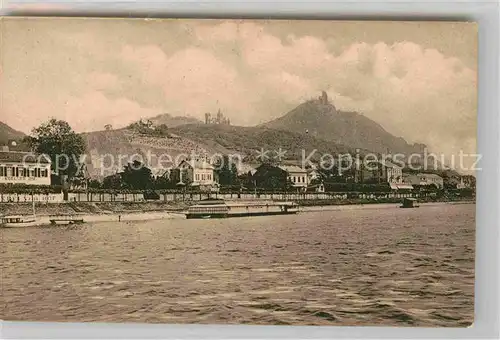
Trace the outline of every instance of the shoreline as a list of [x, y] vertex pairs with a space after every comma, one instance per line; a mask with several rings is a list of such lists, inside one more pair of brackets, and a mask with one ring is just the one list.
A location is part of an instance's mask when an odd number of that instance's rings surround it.
[[[175, 202], [183, 204], [176, 204], [161, 202], [128, 202], [84, 203], [74, 203], [43, 204], [37, 204], [36, 208], [37, 222], [30, 227], [55, 226], [64, 226], [69, 224], [61, 224], [51, 225], [50, 222], [51, 217], [65, 215], [72, 215], [80, 217], [84, 220], [84, 223], [101, 222], [133, 222], [153, 220], [174, 219], [185, 219], [185, 213], [189, 205], [184, 202]], [[299, 213], [317, 212], [324, 211], [367, 209], [385, 209], [399, 207], [401, 199], [389, 201], [357, 200], [344, 200], [340, 203], [336, 200], [326, 200], [323, 202], [314, 201], [304, 205], [299, 202], [300, 208]], [[32, 205], [28, 203], [0, 203], [0, 214], [5, 215], [31, 215], [31, 209]], [[475, 200], [462, 200], [457, 200], [423, 201], [419, 202], [419, 206], [428, 206], [450, 204], [475, 204]], [[142, 209], [134, 209], [134, 208], [142, 207]]]

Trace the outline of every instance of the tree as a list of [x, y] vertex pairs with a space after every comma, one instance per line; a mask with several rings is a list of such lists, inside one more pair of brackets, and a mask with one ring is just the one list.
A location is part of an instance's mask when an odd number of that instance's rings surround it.
[[254, 188], [255, 184], [252, 173], [253, 172], [249, 171], [239, 176], [238, 177], [238, 182], [239, 182], [241, 186], [248, 188]]
[[219, 170], [217, 170], [217, 174], [219, 178], [219, 184], [224, 185], [232, 185], [237, 184], [238, 180], [238, 173], [236, 164], [234, 162], [230, 162], [228, 155], [224, 155], [221, 160], [220, 158], [216, 165]]
[[168, 178], [164, 176], [159, 176], [161, 177], [157, 177], [154, 181], [154, 188], [157, 189], [168, 189], [175, 188], [175, 183], [172, 183]]
[[112, 175], [107, 176], [103, 179], [102, 188], [105, 189], [121, 189], [122, 187], [122, 182], [120, 174], [114, 174]]
[[154, 135], [161, 136], [168, 136], [168, 126], [165, 124], [160, 124], [154, 128]]
[[106, 131], [112, 130], [112, 125], [110, 124], [106, 124], [104, 127]]
[[80, 172], [81, 168], [80, 157], [85, 153], [86, 145], [84, 138], [73, 131], [69, 124], [65, 121], [53, 118], [38, 127], [33, 129], [31, 135], [25, 138], [24, 141], [27, 142], [31, 149], [40, 154], [45, 154], [49, 156], [52, 163], [51, 167], [59, 176], [66, 175], [70, 181]]
[[136, 189], [140, 190], [149, 189], [153, 188], [153, 179], [151, 170], [143, 165], [141, 162], [136, 160], [124, 166], [123, 172], [120, 173], [121, 178], [123, 185], [127, 188], [132, 189]]
[[318, 185], [324, 182], [325, 181], [321, 178], [313, 178], [310, 182], [311, 185]]
[[85, 188], [87, 183], [87, 179], [82, 176], [77, 176], [79, 177], [74, 177], [71, 184], [72, 186], [72, 188], [76, 189]]
[[88, 187], [91, 188], [96, 189], [100, 189], [102, 185], [98, 180], [94, 179], [93, 179], [89, 181]]
[[330, 163], [328, 164], [324, 164], [317, 169], [317, 173], [319, 174], [319, 181], [311, 184], [319, 184], [319, 182], [327, 182], [337, 183], [341, 182], [345, 182], [345, 178], [340, 174], [340, 170], [338, 166], [334, 164]]
[[280, 168], [266, 163], [264, 163], [258, 167], [256, 172], [253, 176], [253, 179], [258, 187], [275, 190], [286, 190], [290, 189], [294, 185], [288, 177], [288, 173]]

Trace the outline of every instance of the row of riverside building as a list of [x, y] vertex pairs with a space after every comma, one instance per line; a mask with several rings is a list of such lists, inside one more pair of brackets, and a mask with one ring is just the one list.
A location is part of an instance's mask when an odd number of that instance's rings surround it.
[[9, 146], [2, 146], [0, 153], [0, 184], [15, 184], [38, 185], [51, 185], [51, 162], [48, 156], [14, 150], [10, 150]]
[[[6, 184], [51, 185], [51, 163], [49, 157], [16, 150], [11, 150], [5, 146], [0, 150], [0, 183]], [[309, 191], [324, 192], [325, 188], [322, 182], [321, 171], [314, 166], [307, 169], [300, 166], [291, 164], [285, 165], [276, 165], [262, 164], [253, 166], [249, 164], [237, 164], [238, 176], [251, 176], [256, 187], [271, 176], [285, 176], [290, 183], [297, 192], [305, 192]], [[424, 173], [407, 174], [402, 172], [402, 167], [389, 161], [379, 162], [375, 170], [357, 170], [352, 181], [356, 183], [368, 183], [387, 184], [393, 190], [413, 189], [414, 186], [422, 186], [433, 185], [438, 189], [444, 189], [444, 179], [436, 174]], [[166, 176], [169, 180], [203, 190], [217, 190], [219, 186], [217, 173], [214, 166], [204, 159], [184, 160], [175, 168], [158, 175]], [[462, 187], [467, 187], [467, 183], [460, 182]]]

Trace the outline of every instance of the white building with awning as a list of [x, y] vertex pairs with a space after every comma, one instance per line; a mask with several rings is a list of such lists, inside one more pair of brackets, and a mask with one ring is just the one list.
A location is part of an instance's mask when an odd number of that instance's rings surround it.
[[413, 186], [411, 184], [407, 183], [389, 183], [392, 190], [413, 190]]

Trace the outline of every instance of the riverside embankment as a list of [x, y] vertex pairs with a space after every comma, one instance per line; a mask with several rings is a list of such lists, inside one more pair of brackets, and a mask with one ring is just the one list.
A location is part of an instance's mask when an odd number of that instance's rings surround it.
[[[37, 225], [41, 226], [50, 224], [51, 216], [70, 215], [77, 215], [82, 218], [85, 222], [118, 222], [156, 220], [180, 217], [185, 217], [182, 213], [189, 206], [183, 202], [177, 202], [174, 204], [167, 202], [114, 202], [96, 203], [73, 202], [69, 203], [35, 203], [35, 212], [37, 216]], [[33, 212], [33, 205], [29, 203], [0, 203], [0, 215], [31, 215]]]
[[[186, 202], [106, 202], [98, 203], [76, 202], [70, 202], [68, 203], [35, 203], [35, 211], [38, 216], [74, 214], [97, 215], [126, 214], [151, 212], [177, 212], [185, 210], [190, 205]], [[5, 215], [10, 215], [14, 214], [25, 215], [32, 214], [33, 210], [33, 203], [26, 203], [0, 203], [0, 214]]]
[[[354, 198], [350, 199], [346, 198], [334, 199], [315, 199], [297, 200], [296, 202], [301, 206], [327, 206], [350, 205], [370, 205], [398, 203], [402, 202], [403, 198], [392, 197], [388, 197], [378, 198]], [[474, 198], [464, 197], [434, 197], [431, 196], [427, 197], [421, 197], [416, 199], [420, 203], [430, 203], [463, 202], [473, 203], [475, 200]]]
[[[146, 201], [142, 202], [97, 202], [39, 203], [35, 203], [35, 211], [41, 225], [48, 224], [51, 216], [58, 215], [77, 215], [81, 217], [87, 222], [141, 221], [184, 217], [184, 213], [191, 204], [195, 204], [197, 201]], [[378, 199], [338, 199], [316, 200], [298, 200], [297, 202], [301, 207], [300, 212], [324, 210], [336, 210], [341, 207], [350, 207], [354, 209], [391, 207], [401, 202], [402, 198], [380, 198]], [[0, 203], [0, 215], [29, 215], [33, 213], [33, 203]], [[419, 204], [467, 203], [474, 203], [472, 199], [456, 198], [452, 199], [446, 198], [434, 198], [428, 197], [419, 199]]]

